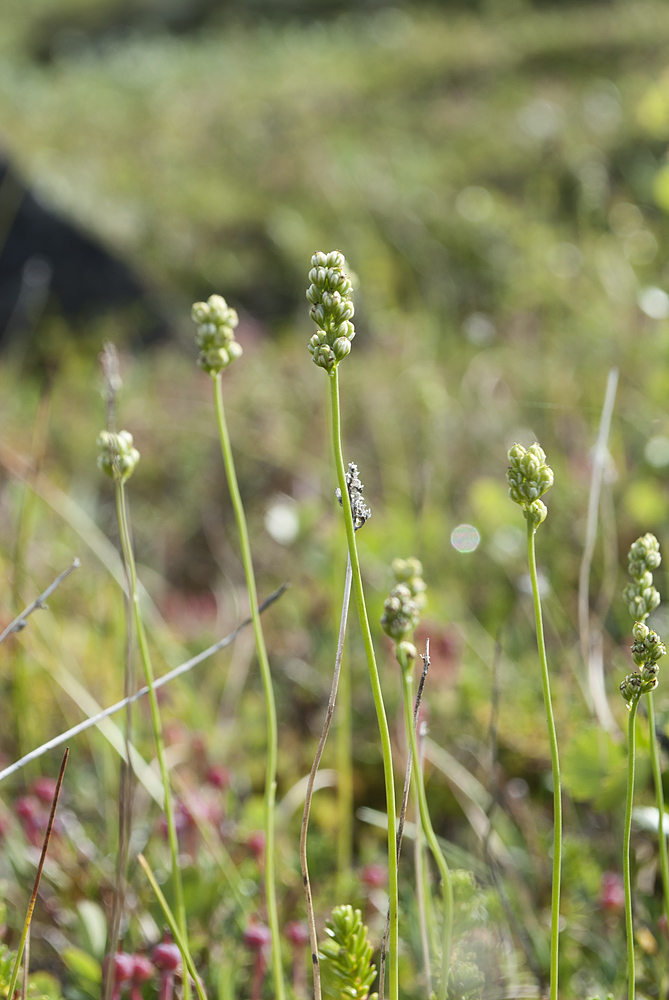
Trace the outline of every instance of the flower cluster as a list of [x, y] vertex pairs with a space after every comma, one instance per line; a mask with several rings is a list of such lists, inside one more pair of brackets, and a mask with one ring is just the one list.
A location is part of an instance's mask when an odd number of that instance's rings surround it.
[[355, 329], [351, 320], [354, 314], [351, 280], [344, 270], [345, 260], [342, 254], [336, 250], [328, 253], [318, 252], [312, 256], [309, 277], [310, 285], [306, 294], [311, 305], [310, 314], [318, 329], [309, 342], [309, 349], [315, 364], [332, 374], [339, 363], [350, 351]]
[[196, 342], [200, 350], [198, 361], [199, 366], [210, 374], [215, 375], [225, 369], [243, 353], [241, 345], [235, 340], [234, 331], [239, 322], [237, 312], [228, 306], [226, 301], [221, 295], [211, 295], [206, 302], [198, 302], [193, 305], [191, 315], [197, 327]]
[[404, 583], [399, 583], [394, 586], [384, 604], [384, 610], [381, 620], [381, 625], [385, 633], [397, 643], [405, 639], [417, 627], [420, 617], [419, 608], [412, 596], [410, 588]]
[[[371, 517], [371, 510], [364, 500], [363, 491], [363, 485], [359, 479], [358, 466], [354, 463], [349, 463], [348, 469], [345, 476], [352, 512], [354, 528], [356, 531], [365, 524], [367, 520]], [[341, 505], [342, 501], [341, 491], [338, 487], [335, 491], [335, 495]]]
[[535, 528], [545, 520], [548, 511], [540, 498], [554, 483], [554, 473], [546, 462], [546, 454], [536, 441], [527, 449], [516, 443], [508, 452], [510, 467], [507, 473], [507, 480], [509, 484], [509, 496], [523, 508], [526, 519]]
[[629, 574], [632, 580], [624, 589], [623, 598], [627, 604], [631, 615], [638, 621], [643, 621], [660, 604], [660, 596], [653, 584], [652, 571], [658, 568], [661, 562], [661, 558], [658, 541], [653, 534], [648, 533], [635, 541], [630, 548], [628, 556], [628, 566]]
[[632, 632], [634, 641], [631, 647], [632, 660], [639, 669], [626, 676], [619, 687], [629, 709], [642, 694], [650, 693], [658, 685], [659, 659], [666, 654], [666, 648], [659, 635], [645, 624], [644, 620], [659, 604], [660, 596], [653, 584], [652, 570], [658, 568], [661, 562], [659, 544], [654, 535], [647, 533], [632, 544], [628, 555], [629, 571], [632, 581], [624, 590], [623, 597], [631, 613], [636, 619]]
[[427, 603], [425, 582], [422, 578], [423, 570], [421, 562], [414, 556], [407, 559], [394, 559], [391, 565], [392, 571], [395, 578], [395, 582], [405, 584], [409, 589], [414, 602], [419, 610], [423, 609]]
[[99, 451], [97, 462], [99, 469], [113, 479], [122, 483], [126, 481], [132, 474], [140, 458], [139, 452], [133, 445], [133, 438], [131, 433], [125, 430], [117, 433], [107, 431], [103, 431], [98, 435], [97, 444]]
[[423, 568], [421, 562], [413, 556], [406, 559], [395, 559], [392, 563], [392, 570], [396, 582], [384, 604], [384, 610], [381, 620], [382, 629], [394, 641], [397, 660], [404, 671], [411, 670], [417, 655], [416, 648], [408, 638], [418, 625], [421, 610], [426, 604], [426, 584], [422, 578]]

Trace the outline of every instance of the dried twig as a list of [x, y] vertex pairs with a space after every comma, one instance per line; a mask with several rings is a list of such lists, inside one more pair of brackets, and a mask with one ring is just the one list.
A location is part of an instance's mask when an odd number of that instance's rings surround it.
[[[0, 782], [27, 764], [75, 736], [98, 724], [102, 720], [112, 715], [148, 694], [149, 688], [145, 685], [129, 698], [125, 698], [99, 713], [86, 719], [82, 722], [30, 752], [20, 759], [0, 771]], [[252, 622], [249, 616], [230, 634], [196, 656], [178, 666], [155, 680], [154, 689], [161, 687], [180, 676], [234, 641], [239, 632]], [[284, 593], [289, 585], [284, 583], [266, 599], [258, 608], [261, 613]]]
[[81, 565], [80, 560], [76, 557], [70, 566], [55, 579], [38, 598], [25, 608], [4, 630], [0, 635], [0, 644], [12, 633], [21, 631], [25, 627], [27, 618], [35, 611], [47, 607], [46, 602], [51, 595], [58, 587], [67, 576]]
[[15, 958], [7, 994], [7, 998], [13, 998], [20, 966], [34, 910], [41, 877], [52, 832], [58, 800], [69, 755], [69, 748], [65, 748], [53, 797], [47, 826], [43, 842], [42, 850], [24, 924], [23, 930]]

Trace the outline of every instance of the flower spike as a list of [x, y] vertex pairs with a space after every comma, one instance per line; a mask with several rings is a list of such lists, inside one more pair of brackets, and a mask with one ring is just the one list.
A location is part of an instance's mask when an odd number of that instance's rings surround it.
[[355, 335], [355, 328], [351, 321], [354, 314], [351, 279], [344, 271], [345, 257], [337, 250], [328, 253], [318, 252], [312, 256], [309, 277], [310, 285], [305, 296], [311, 304], [310, 315], [317, 327], [317, 333], [311, 337], [308, 346], [315, 364], [323, 368], [331, 375], [340, 362], [351, 351], [351, 342]]
[[99, 468], [108, 476], [116, 481], [123, 483], [132, 475], [140, 457], [140, 453], [133, 445], [133, 438], [130, 432], [124, 430], [117, 433], [103, 431], [98, 435], [97, 444], [99, 451], [97, 462]]
[[554, 475], [552, 469], [547, 465], [545, 452], [536, 441], [527, 451], [521, 444], [515, 444], [508, 452], [510, 467], [507, 473], [510, 498], [522, 507], [527, 521], [536, 529], [546, 518], [547, 508], [540, 498], [554, 483]]
[[234, 331], [239, 322], [237, 312], [228, 306], [226, 301], [221, 295], [211, 295], [206, 302], [197, 302], [192, 306], [191, 316], [197, 327], [196, 343], [200, 350], [198, 365], [212, 376], [224, 370], [243, 353], [241, 345], [235, 340]]

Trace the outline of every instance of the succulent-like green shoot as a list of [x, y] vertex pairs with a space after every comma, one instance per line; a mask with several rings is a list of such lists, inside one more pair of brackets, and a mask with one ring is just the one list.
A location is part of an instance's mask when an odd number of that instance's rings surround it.
[[241, 345], [235, 340], [234, 331], [239, 322], [237, 312], [228, 306], [226, 301], [221, 295], [211, 295], [206, 302], [196, 302], [192, 307], [191, 316], [197, 327], [195, 339], [200, 351], [198, 365], [210, 374], [215, 375], [224, 370], [243, 353]]
[[317, 331], [311, 338], [308, 346], [315, 364], [325, 369], [331, 375], [339, 363], [350, 351], [355, 332], [352, 320], [354, 313], [351, 278], [344, 272], [345, 260], [343, 254], [336, 250], [328, 253], [318, 252], [312, 256], [309, 277], [310, 285], [305, 296], [311, 304], [310, 315], [317, 327]]
[[124, 430], [117, 433], [106, 431], [100, 432], [97, 439], [97, 444], [99, 451], [97, 462], [99, 468], [108, 476], [116, 481], [123, 483], [131, 476], [140, 458], [140, 453], [133, 445], [133, 438], [130, 432]]
[[342, 905], [334, 908], [331, 919], [326, 922], [326, 932], [328, 939], [322, 946], [319, 954], [325, 994], [336, 1000], [377, 1000], [377, 993], [370, 997], [369, 989], [376, 975], [376, 967], [371, 962], [373, 950], [367, 934], [367, 928], [362, 922], [361, 912], [350, 905]]

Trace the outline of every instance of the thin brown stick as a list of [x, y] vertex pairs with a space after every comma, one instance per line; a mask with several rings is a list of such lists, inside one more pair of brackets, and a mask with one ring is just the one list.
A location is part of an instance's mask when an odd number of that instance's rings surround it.
[[[130, 704], [147, 695], [150, 688], [145, 685], [128, 698], [123, 699], [93, 716], [89, 717], [80, 723], [43, 744], [0, 771], [0, 782], [32, 761], [77, 735], [96, 725], [104, 719], [114, 714]], [[237, 626], [230, 634], [199, 654], [169, 671], [155, 680], [153, 689], [158, 689], [202, 662], [233, 642], [239, 632], [252, 622], [249, 616]], [[284, 583], [258, 606], [260, 614], [282, 595], [290, 584]]]
[[34, 910], [40, 882], [53, 827], [57, 805], [69, 755], [69, 746], [64, 753], [52, 801], [51, 808], [35, 879], [27, 911], [21, 938], [17, 952], [7, 993], [8, 999], [13, 997], [23, 954]]
[[0, 635], [0, 644], [12, 633], [21, 631], [25, 626], [27, 618], [35, 611], [46, 607], [46, 601], [70, 573], [81, 566], [80, 559], [75, 558], [70, 566], [64, 571], [29, 605], [8, 625]]

